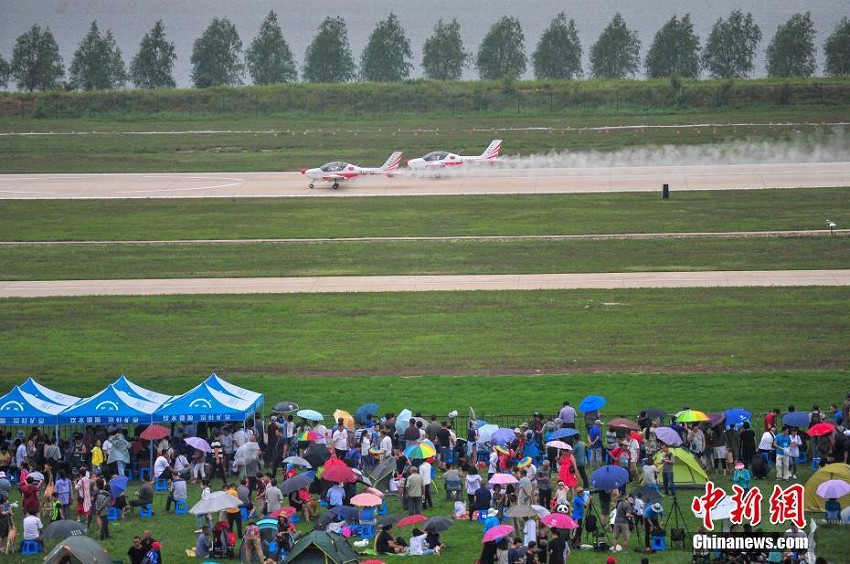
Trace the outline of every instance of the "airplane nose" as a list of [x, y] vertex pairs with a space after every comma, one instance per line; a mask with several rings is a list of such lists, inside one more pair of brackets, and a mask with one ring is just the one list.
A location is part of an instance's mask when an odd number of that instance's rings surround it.
[[307, 169], [303, 168], [298, 171], [302, 174], [306, 174]]
[[412, 159], [406, 159], [405, 161], [405, 165], [409, 165], [409, 164]]

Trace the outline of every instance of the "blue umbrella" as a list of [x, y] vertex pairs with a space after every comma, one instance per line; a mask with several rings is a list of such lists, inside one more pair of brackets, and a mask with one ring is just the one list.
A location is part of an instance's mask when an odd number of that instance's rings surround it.
[[377, 403], [366, 403], [357, 408], [356, 412], [355, 410], [354, 418], [357, 423], [366, 421], [368, 415], [373, 415], [378, 412], [379, 406]]
[[121, 493], [125, 492], [129, 481], [129, 478], [126, 476], [116, 476], [109, 481], [110, 492], [112, 499], [116, 499]]
[[591, 484], [594, 488], [605, 490], [611, 490], [619, 488], [626, 484], [629, 479], [629, 474], [626, 469], [618, 466], [610, 465], [606, 465], [601, 467], [593, 473], [590, 480]]
[[782, 420], [783, 424], [792, 427], [809, 427], [809, 422], [810, 414], [807, 412], [793, 411], [795, 412], [790, 412], [783, 416]]
[[308, 420], [315, 421], [321, 421], [325, 418], [322, 414], [317, 411], [309, 409], [302, 409], [296, 412], [297, 416], [301, 417]]
[[727, 425], [731, 426], [735, 426], [751, 420], [752, 415], [751, 412], [741, 408], [730, 408], [725, 411], [725, 420]]
[[547, 440], [558, 440], [564, 438], [568, 438], [579, 434], [578, 430], [571, 428], [562, 428], [557, 430], [550, 433]]
[[606, 401], [604, 397], [593, 395], [589, 395], [582, 400], [578, 407], [578, 410], [584, 413], [593, 412], [598, 410], [605, 405]]
[[512, 441], [517, 437], [512, 429], [500, 428], [491, 435], [490, 442], [495, 445], [504, 446]]

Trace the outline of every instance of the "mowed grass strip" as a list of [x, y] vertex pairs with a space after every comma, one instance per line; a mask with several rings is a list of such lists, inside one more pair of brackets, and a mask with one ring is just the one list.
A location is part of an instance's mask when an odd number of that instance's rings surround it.
[[848, 188], [708, 191], [677, 192], [674, 185], [670, 200], [662, 200], [659, 193], [569, 194], [481, 196], [337, 198], [92, 200], [5, 200], [0, 207], [0, 241], [134, 241], [219, 239], [450, 236], [498, 236], [751, 231], [825, 229], [827, 217], [838, 222], [839, 226], [850, 222], [842, 217], [848, 197]]
[[357, 376], [362, 375], [493, 374], [632, 371], [689, 372], [802, 369], [845, 369], [850, 359], [845, 337], [850, 333], [850, 287], [805, 287], [793, 288], [670, 289], [398, 293], [353, 294], [138, 297], [119, 298], [11, 299], [0, 300], [0, 343], [4, 352], [0, 372], [10, 383], [30, 374], [61, 374], [70, 379], [121, 372], [159, 380], [216, 371], [228, 374]]
[[652, 239], [646, 240], [424, 241], [380, 241], [366, 242], [332, 241], [317, 243], [272, 243], [164, 245], [82, 245], [0, 247], [0, 280], [42, 280], [233, 277], [501, 274], [736, 270], [841, 269], [850, 267], [850, 236], [832, 237], [826, 234], [817, 237]]

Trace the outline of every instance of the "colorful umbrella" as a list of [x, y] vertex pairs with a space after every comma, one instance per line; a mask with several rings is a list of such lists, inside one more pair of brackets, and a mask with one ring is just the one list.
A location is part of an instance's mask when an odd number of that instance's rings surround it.
[[380, 455], [382, 451], [381, 450], [380, 448], [376, 447], [372, 447], [369, 449], [369, 453], [373, 455]]
[[353, 483], [357, 481], [358, 479], [357, 475], [345, 464], [339, 464], [326, 469], [322, 475], [322, 479], [334, 482], [340, 482]]
[[494, 541], [508, 535], [514, 531], [514, 527], [508, 525], [502, 524], [491, 528], [484, 534], [482, 539], [482, 543]]
[[428, 521], [429, 517], [419, 514], [411, 515], [403, 518], [397, 522], [396, 526], [401, 527], [412, 525]]
[[578, 410], [584, 413], [592, 412], [597, 411], [606, 404], [606, 400], [603, 396], [589, 395], [584, 398], [578, 406]]
[[493, 477], [489, 479], [489, 484], [500, 484], [504, 485], [511, 484], [515, 484], [519, 482], [512, 474], [504, 473], [496, 473]]
[[382, 498], [372, 493], [363, 493], [355, 495], [351, 498], [350, 503], [355, 506], [362, 507], [371, 507], [380, 506], [383, 502]]
[[554, 512], [540, 519], [540, 523], [552, 528], [565, 529], [574, 529], [578, 527], [578, 524], [571, 516], [561, 513]]
[[794, 411], [784, 415], [782, 419], [783, 424], [792, 427], [809, 427], [810, 416], [809, 412]]
[[341, 418], [343, 421], [343, 425], [347, 428], [352, 430], [355, 428], [355, 424], [354, 419], [350, 413], [344, 410], [338, 409], [334, 411], [333, 416], [334, 422], [337, 423]]
[[807, 432], [809, 436], [824, 436], [832, 434], [835, 430], [835, 428], [832, 424], [821, 422], [809, 428]]
[[167, 428], [159, 425], [150, 425], [139, 435], [141, 439], [146, 440], [158, 440], [169, 436], [171, 431]]
[[511, 451], [501, 446], [497, 446], [493, 448], [500, 454], [509, 455]]
[[289, 518], [297, 512], [296, 508], [291, 506], [284, 506], [280, 508], [273, 511], [269, 514], [269, 518], [276, 519], [281, 515], [284, 514]]
[[669, 427], [657, 427], [655, 431], [657, 439], [670, 446], [678, 446], [682, 444], [682, 440], [680, 435], [676, 431]]
[[433, 447], [423, 442], [419, 444], [408, 447], [404, 452], [405, 456], [411, 460], [420, 459], [422, 460], [436, 456], [436, 449]]
[[495, 445], [504, 446], [510, 443], [516, 439], [516, 435], [512, 429], [501, 428], [491, 435], [490, 442]]
[[730, 408], [725, 411], [726, 424], [730, 426], [738, 425], [751, 420], [752, 415], [750, 411], [740, 408]]
[[550, 433], [548, 438], [551, 440], [555, 440], [564, 438], [568, 438], [579, 434], [579, 431], [573, 428], [562, 428], [557, 430]]
[[844, 480], [838, 479], [831, 479], [820, 484], [817, 488], [816, 492], [818, 496], [825, 499], [840, 498], [850, 493], [850, 484]]
[[558, 440], [553, 440], [555, 441], [550, 441], [546, 443], [546, 447], [564, 450], [572, 450], [572, 447], [568, 444]]
[[627, 419], [622, 418], [618, 418], [610, 421], [606, 424], [608, 427], [615, 428], [623, 429], [631, 431], [639, 431], [640, 429], [639, 425], [636, 423]]
[[202, 452], [207, 453], [211, 453], [212, 449], [208, 442], [202, 438], [198, 437], [188, 437], [184, 439], [187, 444], [192, 447]]
[[594, 488], [605, 490], [611, 490], [619, 488], [627, 483], [629, 479], [629, 474], [626, 469], [618, 466], [610, 465], [604, 465], [595, 471], [591, 476], [590, 482]]
[[705, 413], [700, 411], [694, 410], [685, 410], [678, 413], [675, 420], [680, 423], [691, 423], [696, 422], [709, 421], [710, 417]]
[[532, 458], [529, 456], [521, 459], [516, 465], [519, 468], [526, 468], [532, 465]]
[[317, 411], [309, 409], [302, 409], [297, 411], [296, 415], [305, 419], [313, 421], [321, 421], [325, 418], [322, 414]]
[[312, 442], [317, 441], [322, 439], [324, 437], [319, 433], [311, 430], [307, 430], [296, 436], [295, 440], [298, 442]]
[[278, 413], [288, 413], [299, 410], [299, 406], [297, 402], [291, 401], [281, 401], [275, 405], [272, 409], [273, 412]]

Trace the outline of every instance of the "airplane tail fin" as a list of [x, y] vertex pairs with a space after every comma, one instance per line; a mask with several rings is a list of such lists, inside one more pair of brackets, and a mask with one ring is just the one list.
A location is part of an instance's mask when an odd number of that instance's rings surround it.
[[485, 159], [492, 159], [498, 156], [501, 148], [502, 143], [502, 139], [494, 139], [487, 148], [482, 154], [481, 157]]
[[402, 158], [402, 152], [397, 151], [392, 153], [386, 161], [380, 168], [380, 171], [384, 173], [391, 173], [397, 170]]

